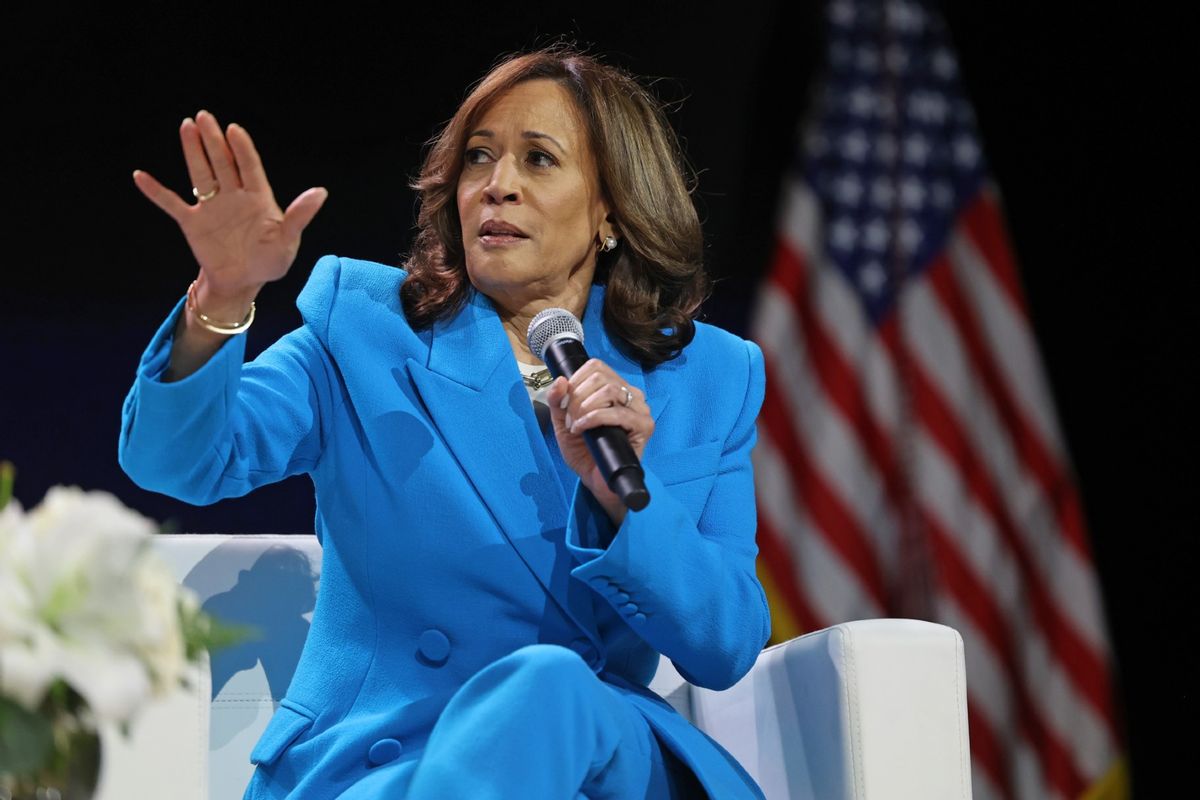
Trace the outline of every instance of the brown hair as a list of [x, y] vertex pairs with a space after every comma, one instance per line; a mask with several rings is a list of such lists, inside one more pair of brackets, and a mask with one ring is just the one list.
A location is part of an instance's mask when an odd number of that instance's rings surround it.
[[703, 242], [699, 220], [689, 194], [686, 165], [679, 143], [655, 97], [627, 73], [563, 44], [504, 59], [477, 84], [442, 131], [432, 139], [418, 178], [411, 185], [420, 195], [417, 236], [406, 266], [409, 274], [399, 290], [405, 313], [414, 329], [423, 329], [459, 311], [469, 291], [456, 194], [468, 131], [491, 102], [520, 82], [542, 78], [555, 80], [568, 89], [587, 130], [603, 193], [621, 241], [615, 251], [598, 253], [594, 282], [607, 284], [603, 318], [610, 332], [626, 345], [630, 355], [649, 367], [674, 358], [696, 335], [693, 320], [710, 287], [702, 262]]

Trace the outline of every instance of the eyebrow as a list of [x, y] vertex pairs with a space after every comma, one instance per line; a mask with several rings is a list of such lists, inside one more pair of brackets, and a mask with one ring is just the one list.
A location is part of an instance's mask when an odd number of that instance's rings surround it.
[[[521, 132], [522, 138], [528, 140], [546, 139], [556, 145], [561, 152], [568, 153], [567, 149], [556, 139], [548, 134], [538, 131], [529, 130]], [[494, 132], [488, 129], [479, 129], [469, 134], [468, 139], [476, 137], [490, 138], [494, 138]]]

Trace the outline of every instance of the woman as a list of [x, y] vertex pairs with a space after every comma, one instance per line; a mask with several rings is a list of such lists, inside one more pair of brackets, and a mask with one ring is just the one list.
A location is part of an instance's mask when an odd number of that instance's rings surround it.
[[[575, 798], [760, 797], [760, 791], [733, 758], [646, 688], [662, 653], [695, 685], [725, 689], [747, 672], [769, 633], [769, 616], [755, 572], [755, 519], [750, 455], [765, 380], [758, 347], [692, 319], [705, 290], [699, 226], [684, 182], [676, 140], [652, 97], [626, 74], [562, 47], [510, 58], [481, 80], [431, 147], [416, 186], [422, 198], [416, 247], [404, 270], [345, 258], [322, 257], [297, 301], [305, 323], [246, 365], [242, 335], [260, 286], [285, 274], [326, 192], [311, 188], [280, 213], [247, 131], [201, 112], [180, 129], [197, 203], [190, 206], [143, 171], [134, 174], [138, 188], [182, 226], [201, 273], [154, 337], [125, 405], [119, 457], [125, 471], [142, 486], [203, 505], [303, 471], [314, 480], [324, 561], [320, 592], [304, 654], [282, 704], [252, 754], [257, 769], [245, 797]], [[535, 312], [550, 305], [581, 317], [591, 360], [573, 375], [543, 386], [524, 329]], [[645, 468], [650, 506], [632, 513], [608, 490], [581, 436], [600, 424], [621, 426]]]

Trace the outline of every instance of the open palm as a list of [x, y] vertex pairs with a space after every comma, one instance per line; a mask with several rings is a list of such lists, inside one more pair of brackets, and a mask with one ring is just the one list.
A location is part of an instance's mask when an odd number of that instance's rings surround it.
[[194, 119], [184, 119], [179, 132], [188, 173], [198, 198], [207, 198], [190, 205], [145, 171], [134, 171], [134, 181], [140, 191], [179, 225], [211, 289], [227, 296], [256, 291], [264, 284], [284, 277], [296, 257], [302, 233], [329, 195], [324, 188], [310, 188], [298, 196], [284, 212], [278, 206], [251, 137], [243, 127], [231, 123], [224, 134], [214, 115], [201, 110]]

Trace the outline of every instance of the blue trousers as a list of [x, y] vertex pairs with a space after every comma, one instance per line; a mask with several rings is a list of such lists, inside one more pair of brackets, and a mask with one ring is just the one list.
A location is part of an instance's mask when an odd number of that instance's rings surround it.
[[414, 769], [394, 773], [385, 781], [364, 780], [346, 796], [401, 797], [416, 800], [537, 798], [541, 800], [604, 800], [667, 800], [707, 796], [690, 770], [661, 745], [645, 720], [617, 691], [601, 681], [575, 652], [555, 645], [526, 646], [481, 670], [457, 691], [440, 716]]

